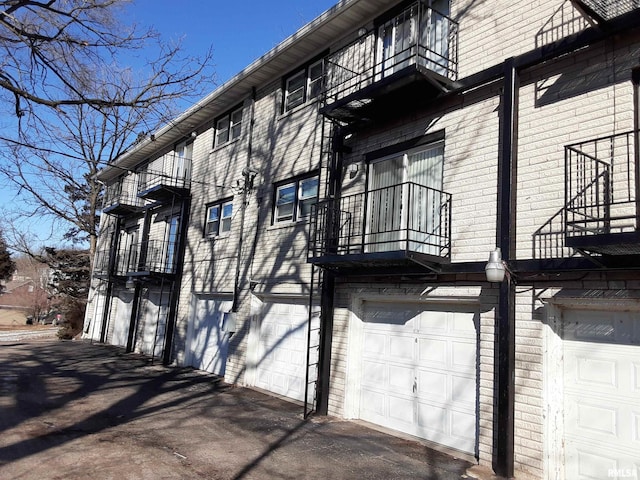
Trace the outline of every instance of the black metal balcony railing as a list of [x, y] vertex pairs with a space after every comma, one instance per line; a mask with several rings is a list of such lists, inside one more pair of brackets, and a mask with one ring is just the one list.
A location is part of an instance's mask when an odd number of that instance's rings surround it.
[[191, 159], [177, 154], [167, 154], [151, 162], [146, 169], [139, 172], [138, 195], [142, 197], [149, 196], [149, 192], [166, 190], [170, 190], [173, 192], [186, 190], [190, 189], [191, 181]]
[[94, 259], [93, 271], [94, 275], [103, 275], [108, 273], [109, 268], [110, 254], [110, 250], [100, 250], [96, 252]]
[[429, 7], [426, 1], [420, 0], [407, 7], [398, 15], [374, 32], [369, 32], [355, 41], [330, 55], [327, 60], [324, 93], [325, 106], [338, 101], [375, 83], [411, 65], [420, 66], [434, 73], [443, 80], [456, 81], [458, 74], [458, 23], [447, 16]]
[[309, 250], [309, 261], [316, 263], [325, 263], [328, 257], [334, 259], [329, 261], [341, 262], [340, 258], [352, 255], [371, 254], [371, 256], [388, 252], [404, 252], [407, 257], [413, 253], [431, 257], [449, 258], [450, 254], [451, 222], [451, 194], [409, 182], [357, 194], [343, 197], [339, 201], [331, 200], [322, 201], [313, 206]]
[[153, 240], [148, 241], [133, 245], [119, 251], [116, 263], [116, 275], [125, 276], [138, 273], [163, 274], [172, 274], [176, 272], [176, 244], [172, 242]]
[[137, 210], [143, 206], [143, 200], [138, 197], [138, 187], [136, 178], [133, 176], [128, 176], [121, 179], [115, 183], [107, 186], [104, 197], [103, 210], [106, 213], [122, 210], [131, 211]]
[[638, 131], [632, 131], [592, 140], [565, 146], [565, 174], [566, 236], [568, 240], [577, 238], [603, 235], [636, 233], [639, 227], [638, 220], [640, 213], [638, 174], [639, 163], [637, 146], [638, 138]]

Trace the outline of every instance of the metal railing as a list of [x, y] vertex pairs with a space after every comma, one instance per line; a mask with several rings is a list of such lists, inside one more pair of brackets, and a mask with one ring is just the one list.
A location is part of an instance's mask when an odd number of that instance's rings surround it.
[[139, 172], [138, 190], [137, 193], [140, 194], [153, 188], [162, 187], [180, 189], [189, 189], [191, 184], [191, 159], [177, 154], [167, 154], [154, 160], [147, 165], [146, 168]]
[[640, 205], [638, 201], [638, 130], [595, 139], [571, 145], [565, 146], [565, 194], [566, 216], [566, 237], [632, 232], [638, 230], [638, 219], [640, 212]]
[[618, 16], [622, 15], [640, 7], [640, 1], [636, 0], [581, 0], [582, 3], [593, 11], [604, 20], [610, 20]]
[[135, 176], [128, 176], [122, 178], [118, 181], [106, 187], [103, 205], [103, 208], [106, 208], [118, 205], [127, 205], [133, 207], [143, 207], [143, 200], [138, 197], [138, 183]]
[[177, 261], [176, 254], [176, 242], [153, 240], [149, 240], [121, 249], [118, 253], [115, 268], [115, 275], [124, 276], [133, 273], [147, 272], [151, 273], [172, 274], [176, 272]]
[[312, 209], [312, 226], [310, 234], [309, 259], [330, 255], [371, 254], [394, 251], [412, 252], [441, 257], [450, 257], [451, 219], [451, 194], [410, 182], [343, 197], [339, 200], [325, 200], [314, 205]]
[[[324, 90], [324, 104], [328, 105], [368, 86], [410, 65], [419, 65], [452, 81], [458, 80], [458, 23], [447, 16], [429, 7], [425, 1], [421, 0], [410, 5], [398, 15], [379, 28], [379, 32], [369, 32], [341, 49], [329, 55], [327, 60]], [[391, 40], [382, 37], [385, 28], [393, 31], [390, 35]], [[400, 28], [404, 32], [397, 32]]]

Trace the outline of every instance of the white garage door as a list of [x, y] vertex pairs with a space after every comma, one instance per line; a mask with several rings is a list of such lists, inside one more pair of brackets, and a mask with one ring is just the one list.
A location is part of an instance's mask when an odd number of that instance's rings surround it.
[[307, 337], [308, 309], [307, 305], [293, 302], [264, 302], [259, 330], [258, 349], [256, 363], [256, 386], [263, 389], [300, 401], [304, 400], [307, 358]]
[[640, 473], [640, 315], [626, 312], [593, 312], [576, 310], [563, 312], [564, 393], [565, 467], [565, 479], [637, 478]]
[[197, 369], [213, 373], [224, 377], [228, 350], [229, 334], [223, 332], [222, 325], [225, 312], [230, 312], [232, 305], [232, 301], [213, 297], [201, 296], [195, 300], [193, 316], [188, 328], [186, 353], [187, 363]]
[[148, 291], [141, 299], [140, 309], [138, 319], [135, 351], [146, 355], [158, 357], [162, 356], [165, 343], [165, 332], [168, 310], [168, 305], [170, 296], [168, 292], [162, 294], [158, 291]]
[[473, 312], [421, 310], [414, 306], [365, 302], [362, 342], [359, 415], [361, 419], [416, 436], [469, 453], [475, 453], [476, 437], [476, 360], [477, 338]]
[[117, 294], [112, 300], [112, 306], [110, 318], [111, 323], [110, 328], [111, 333], [110, 340], [110, 344], [118, 346], [126, 346], [131, 318], [133, 299], [133, 292], [122, 292]]

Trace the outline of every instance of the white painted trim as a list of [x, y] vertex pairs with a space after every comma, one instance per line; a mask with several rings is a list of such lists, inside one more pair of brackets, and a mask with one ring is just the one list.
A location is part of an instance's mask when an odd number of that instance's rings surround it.
[[358, 297], [362, 303], [365, 302], [393, 303], [416, 304], [422, 304], [449, 305], [453, 306], [460, 305], [467, 305], [478, 306], [482, 304], [480, 298], [476, 296], [425, 296], [421, 297], [378, 294], [365, 294]]
[[612, 298], [598, 297], [594, 298], [572, 297], [553, 297], [543, 300], [547, 303], [553, 305], [558, 308], [569, 308], [573, 310], [608, 311], [640, 311], [640, 298]]
[[563, 353], [563, 341], [559, 333], [562, 323], [562, 311], [554, 305], [546, 305], [546, 323], [543, 328], [543, 347], [544, 351], [543, 370], [543, 414], [546, 418], [543, 434], [545, 439], [544, 446], [543, 472], [547, 480], [564, 480], [564, 450], [563, 446], [564, 432], [564, 422], [563, 417], [564, 407], [563, 400], [564, 396], [563, 389], [564, 384]]

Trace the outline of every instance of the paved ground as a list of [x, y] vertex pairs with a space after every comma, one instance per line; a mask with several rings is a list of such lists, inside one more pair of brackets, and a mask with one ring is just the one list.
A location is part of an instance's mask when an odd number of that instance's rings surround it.
[[468, 463], [428, 449], [418, 443], [383, 434], [356, 423], [325, 416], [303, 421], [301, 407], [249, 389], [237, 388], [221, 383], [213, 376], [182, 368], [167, 368], [151, 364], [148, 359], [111, 347], [80, 342], [36, 339], [24, 339], [0, 343], [0, 479], [7, 479], [273, 479], [426, 479], [443, 480], [467, 478]]

